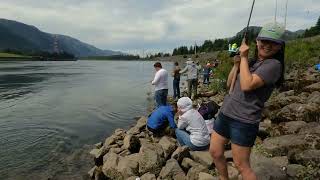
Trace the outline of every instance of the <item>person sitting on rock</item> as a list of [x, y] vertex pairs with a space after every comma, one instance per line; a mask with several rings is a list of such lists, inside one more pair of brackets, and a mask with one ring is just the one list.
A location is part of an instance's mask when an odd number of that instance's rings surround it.
[[170, 128], [173, 129], [177, 128], [176, 124], [174, 120], [174, 115], [177, 110], [175, 103], [172, 107], [171, 105], [161, 106], [159, 107], [154, 111], [152, 113], [148, 118], [147, 123], [147, 129], [152, 132], [155, 136], [160, 136], [164, 134], [166, 134], [165, 131], [165, 130], [168, 126], [168, 124]]
[[204, 150], [208, 149], [209, 145], [210, 137], [207, 127], [203, 118], [199, 112], [192, 107], [192, 100], [187, 97], [183, 97], [178, 100], [177, 104], [179, 117], [178, 122], [178, 127], [175, 131], [176, 135], [178, 141], [181, 146], [187, 146], [192, 150], [196, 151], [200, 150]]

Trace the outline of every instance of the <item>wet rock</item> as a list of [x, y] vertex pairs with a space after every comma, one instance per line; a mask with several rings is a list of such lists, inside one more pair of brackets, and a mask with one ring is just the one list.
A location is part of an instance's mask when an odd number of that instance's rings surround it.
[[160, 173], [158, 178], [161, 179], [186, 179], [185, 173], [184, 172], [181, 168], [178, 163], [175, 159], [171, 159], [167, 161], [165, 166], [162, 169]]
[[205, 166], [199, 165], [200, 166], [191, 167], [188, 172], [187, 175], [187, 179], [190, 180], [197, 180], [199, 176], [200, 172], [204, 172], [207, 173], [209, 172], [207, 168]]
[[173, 153], [171, 156], [171, 158], [176, 159], [180, 164], [182, 160], [187, 157], [190, 157], [189, 148], [186, 146], [179, 146]]
[[143, 143], [140, 149], [139, 156], [140, 154], [139, 165], [139, 173], [142, 174], [149, 172], [154, 174], [157, 175], [160, 173], [161, 169], [165, 162], [164, 156], [164, 152], [162, 148], [159, 144], [145, 143]]
[[307, 143], [304, 138], [306, 137], [303, 135], [283, 135], [285, 136], [273, 137], [265, 139], [262, 145], [263, 147], [266, 151], [274, 156], [280, 156], [285, 155], [287, 154], [289, 150], [296, 149], [303, 149], [307, 148]]
[[210, 174], [202, 172], [200, 172], [199, 175], [198, 180], [219, 180], [219, 177], [215, 177]]
[[277, 165], [270, 159], [265, 157], [262, 155], [258, 153], [253, 151], [253, 153], [251, 153], [250, 159], [250, 163], [252, 168], [256, 174], [257, 175], [257, 179], [262, 180], [269, 180], [274, 179], [279, 180], [283, 180], [287, 179], [286, 173]]
[[125, 136], [123, 143], [123, 148], [128, 149], [131, 153], [135, 153], [139, 152], [140, 148], [141, 147], [139, 138], [133, 135], [129, 134]]
[[291, 122], [287, 122], [283, 124], [283, 128], [284, 134], [294, 134], [298, 132], [302, 127], [306, 126], [307, 123], [303, 121], [289, 121]]
[[288, 157], [286, 156], [279, 156], [275, 157], [271, 158], [271, 159], [274, 163], [280, 167], [286, 167], [289, 163]]
[[301, 164], [306, 166], [311, 162], [315, 164], [320, 164], [320, 150], [314, 150], [310, 149], [312, 150], [306, 150], [296, 154], [293, 157], [293, 159], [289, 159], [293, 162], [297, 162], [295, 163]]
[[305, 167], [301, 165], [297, 164], [289, 164], [287, 167], [287, 168], [286, 172], [289, 177], [293, 178], [297, 178], [298, 173], [304, 170]]
[[176, 142], [176, 140], [167, 136], [165, 136], [160, 139], [159, 143], [162, 147], [164, 151], [164, 155], [165, 159], [168, 159], [170, 157], [177, 147]]
[[143, 176], [141, 176], [140, 180], [156, 180], [156, 176], [155, 175], [150, 173], [148, 173], [144, 174]]
[[281, 109], [279, 113], [276, 114], [278, 115], [271, 120], [274, 122], [279, 122], [298, 121], [303, 121], [307, 122], [318, 121], [320, 116], [320, 111], [317, 104], [302, 104], [294, 103], [289, 105], [288, 105]]
[[212, 163], [213, 165], [213, 160], [209, 152], [207, 151], [190, 151], [191, 158], [195, 161], [203, 165], [208, 168], [212, 168], [213, 167]]
[[304, 88], [303, 90], [307, 92], [309, 92], [320, 91], [320, 82], [316, 83], [315, 83]]

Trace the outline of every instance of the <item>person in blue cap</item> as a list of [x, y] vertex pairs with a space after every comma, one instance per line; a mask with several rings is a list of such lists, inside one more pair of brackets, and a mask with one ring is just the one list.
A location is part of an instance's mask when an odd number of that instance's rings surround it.
[[[210, 148], [210, 152], [219, 173], [220, 180], [228, 180], [228, 172], [226, 160], [224, 156], [224, 149], [227, 142], [231, 141], [233, 160], [243, 179], [255, 180], [257, 178], [250, 165], [250, 156], [251, 150], [255, 142], [259, 128], [259, 124], [262, 118], [262, 111], [264, 107], [264, 103], [268, 100], [273, 90], [281, 85], [284, 80], [284, 55], [285, 43], [282, 38], [285, 30], [281, 24], [276, 23], [272, 23], [264, 26], [261, 30], [256, 40], [256, 52], [253, 61], [249, 61], [249, 46], [243, 41], [239, 49], [240, 55], [234, 57], [234, 65], [228, 76], [227, 85], [230, 87], [233, 75], [237, 75], [234, 89], [230, 94], [226, 95], [222, 106], [213, 127], [214, 131], [211, 136]], [[235, 71], [239, 68], [239, 74]]]

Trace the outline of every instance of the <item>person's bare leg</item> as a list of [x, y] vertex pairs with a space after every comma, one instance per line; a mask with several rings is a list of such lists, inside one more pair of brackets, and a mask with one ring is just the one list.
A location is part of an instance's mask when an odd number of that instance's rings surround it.
[[225, 148], [224, 148], [226, 143], [228, 142], [228, 139], [227, 139], [220, 135], [215, 132], [214, 131], [211, 135], [210, 147], [209, 151], [212, 157], [216, 167], [219, 173], [219, 179], [222, 180], [228, 180], [228, 173], [226, 160], [224, 154]]
[[239, 172], [241, 173], [243, 180], [256, 180], [257, 178], [254, 172], [251, 168], [250, 163], [250, 158], [251, 148], [249, 147], [240, 146], [235, 144], [232, 144], [232, 150], [233, 160]]

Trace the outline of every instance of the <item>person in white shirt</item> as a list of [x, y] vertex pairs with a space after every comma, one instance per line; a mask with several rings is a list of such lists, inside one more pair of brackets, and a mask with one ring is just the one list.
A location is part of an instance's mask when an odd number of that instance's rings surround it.
[[168, 86], [168, 72], [164, 69], [163, 69], [161, 64], [160, 62], [156, 62], [154, 65], [156, 72], [154, 79], [152, 82], [152, 85], [155, 85], [155, 97], [156, 105], [157, 107], [162, 106], [167, 104]]
[[192, 100], [187, 97], [183, 97], [178, 100], [177, 104], [179, 117], [178, 122], [177, 128], [175, 131], [177, 139], [180, 145], [182, 146], [187, 145], [191, 150], [196, 151], [205, 150], [209, 148], [210, 138], [210, 136], [205, 122], [203, 118], [199, 112], [192, 107]]

